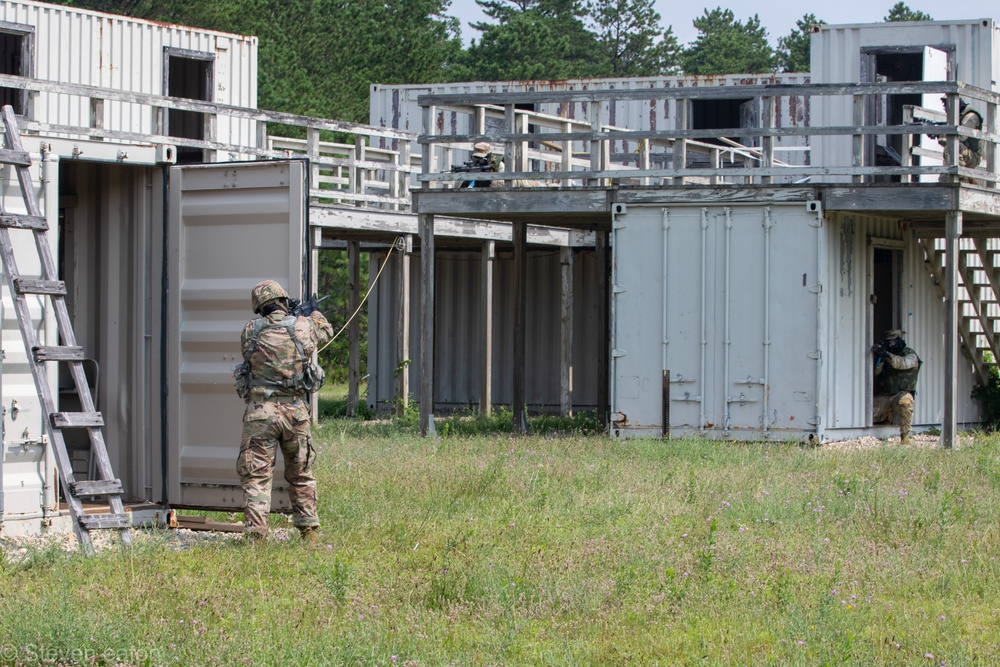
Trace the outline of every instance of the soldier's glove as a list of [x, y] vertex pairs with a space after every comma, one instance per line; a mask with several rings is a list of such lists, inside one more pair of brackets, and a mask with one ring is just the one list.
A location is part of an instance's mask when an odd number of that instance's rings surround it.
[[880, 342], [872, 346], [871, 349], [872, 354], [877, 358], [885, 357], [888, 352], [886, 347], [884, 343]]

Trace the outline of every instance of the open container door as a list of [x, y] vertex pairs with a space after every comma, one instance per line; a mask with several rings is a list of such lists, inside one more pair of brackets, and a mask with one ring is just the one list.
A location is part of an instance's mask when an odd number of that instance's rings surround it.
[[[929, 47], [923, 47], [923, 81], [947, 81], [953, 79], [950, 75], [948, 53], [940, 49]], [[924, 134], [919, 136], [919, 152], [921, 166], [943, 166], [943, 153], [937, 137], [933, 138]], [[945, 120], [944, 107], [941, 101], [942, 93], [921, 95], [921, 105], [924, 109], [941, 112], [940, 120]], [[938, 182], [939, 176], [923, 174], [920, 178], [920, 182]], [[936, 116], [930, 120], [937, 120]]]
[[[231, 371], [241, 360], [240, 335], [244, 325], [253, 315], [250, 309], [250, 290], [259, 280], [277, 279], [293, 297], [301, 297], [309, 275], [307, 236], [308, 188], [305, 165], [295, 160], [177, 166], [170, 169], [166, 359], [167, 366], [166, 477], [167, 500], [172, 506], [226, 509], [242, 507], [244, 496], [235, 472], [245, 403], [236, 395]], [[271, 509], [288, 508], [279, 458]]]

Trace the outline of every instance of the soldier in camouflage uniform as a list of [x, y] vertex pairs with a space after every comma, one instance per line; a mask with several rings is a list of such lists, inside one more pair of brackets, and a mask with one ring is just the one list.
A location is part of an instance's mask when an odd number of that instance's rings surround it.
[[[958, 164], [962, 167], [973, 169], [977, 168], [982, 160], [982, 151], [979, 139], [968, 137], [961, 137], [958, 144], [959, 154]], [[963, 99], [959, 99], [959, 125], [969, 129], [982, 130], [983, 117]], [[964, 176], [959, 179], [964, 183], [975, 184], [975, 179]], [[942, 147], [946, 147], [947, 137], [942, 136], [937, 140]], [[946, 98], [942, 97], [942, 103], [946, 105]], [[944, 181], [947, 175], [942, 175]]]
[[[266, 536], [276, 450], [280, 447], [283, 455], [294, 524], [306, 540], [315, 542], [318, 525], [316, 481], [311, 473], [316, 454], [311, 441], [311, 417], [301, 379], [312, 354], [334, 336], [332, 326], [317, 309], [304, 316], [289, 316], [288, 294], [277, 282], [268, 280], [255, 285], [251, 294], [253, 311], [259, 315], [244, 327], [241, 339], [244, 358], [248, 360], [250, 371], [250, 393], [245, 411], [237, 470], [247, 499], [244, 511], [246, 533], [250, 538]], [[292, 329], [299, 344], [291, 337]]]
[[873, 405], [873, 424], [890, 423], [894, 416], [898, 416], [900, 429], [901, 444], [909, 444], [914, 408], [914, 397], [918, 375], [922, 362], [914, 350], [906, 346], [901, 330], [889, 330], [884, 335], [882, 343], [873, 347], [875, 357], [875, 385]]

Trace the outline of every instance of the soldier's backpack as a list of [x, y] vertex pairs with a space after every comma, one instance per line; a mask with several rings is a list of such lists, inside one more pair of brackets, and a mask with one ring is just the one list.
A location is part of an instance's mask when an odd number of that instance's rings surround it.
[[[275, 387], [312, 393], [319, 390], [325, 382], [325, 372], [305, 351], [295, 332], [294, 325], [297, 317], [290, 315], [275, 323], [270, 323], [264, 318], [253, 319], [249, 344], [242, 363], [235, 367], [233, 374], [236, 391], [239, 397], [245, 400], [249, 399], [253, 387]], [[301, 373], [296, 373], [293, 377], [281, 382], [254, 377], [251, 368], [250, 360], [256, 348], [259, 335], [263, 330], [273, 328], [285, 328], [296, 347], [303, 369]]]

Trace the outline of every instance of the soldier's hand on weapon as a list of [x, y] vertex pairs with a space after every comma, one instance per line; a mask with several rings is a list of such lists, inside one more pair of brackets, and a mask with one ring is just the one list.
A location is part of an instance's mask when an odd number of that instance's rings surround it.
[[318, 305], [319, 303], [328, 297], [326, 296], [321, 299], [315, 293], [310, 297], [300, 302], [297, 302], [291, 313], [297, 316], [307, 316], [319, 310]]

